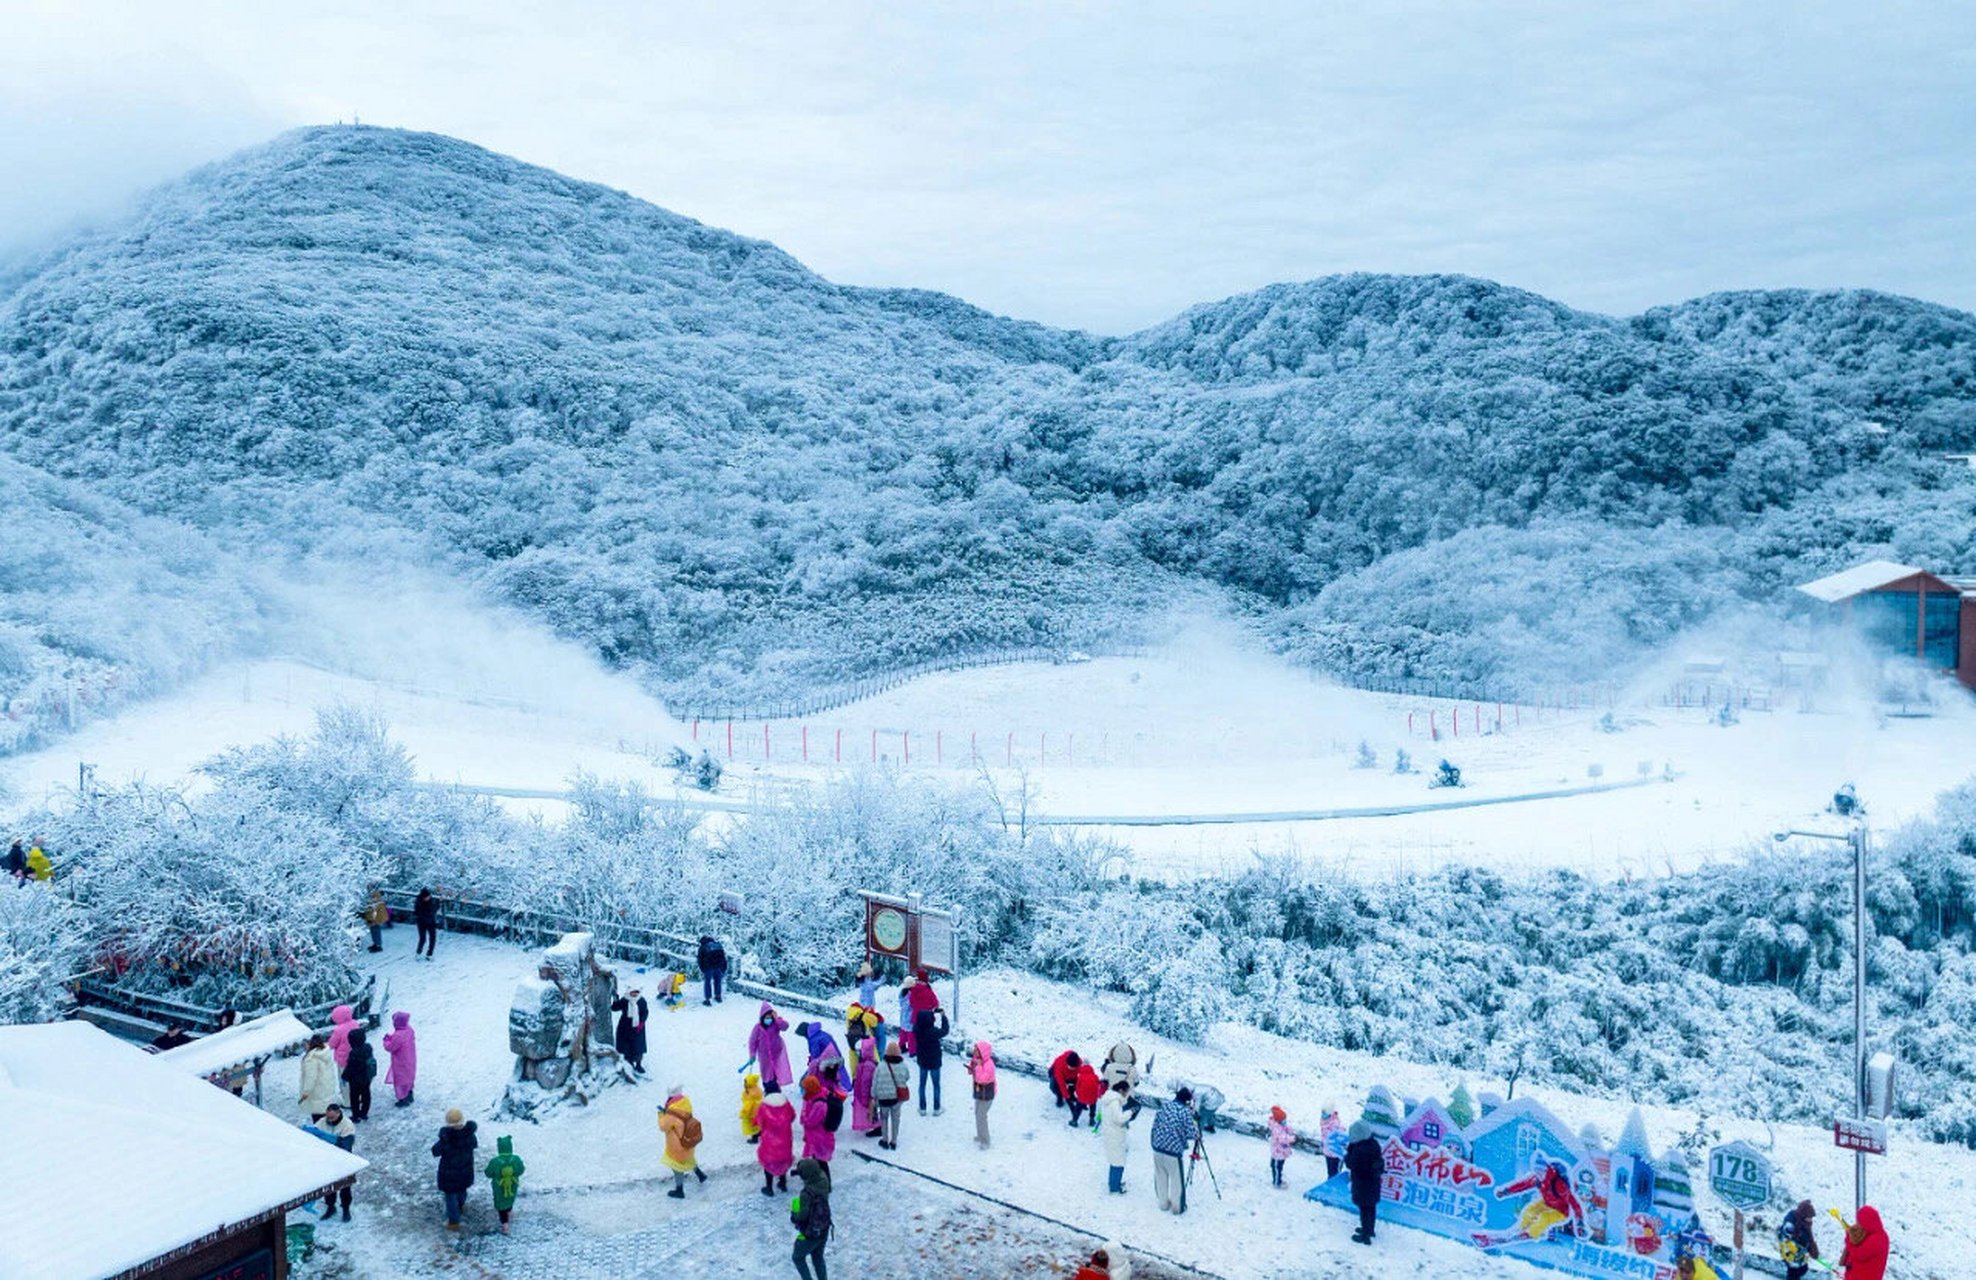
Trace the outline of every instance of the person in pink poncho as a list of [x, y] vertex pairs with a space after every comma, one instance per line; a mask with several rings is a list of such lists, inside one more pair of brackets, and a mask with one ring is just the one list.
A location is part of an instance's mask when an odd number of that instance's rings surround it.
[[806, 1076], [802, 1083], [804, 1101], [801, 1114], [804, 1138], [802, 1152], [803, 1158], [818, 1160], [827, 1171], [834, 1154], [836, 1135], [829, 1123], [831, 1107], [835, 1106], [841, 1119], [842, 1099], [834, 1096], [825, 1084], [814, 1076]]
[[751, 1030], [748, 1041], [749, 1060], [741, 1067], [744, 1073], [751, 1065], [755, 1067], [765, 1090], [792, 1085], [795, 1081], [783, 1037], [788, 1025], [769, 1002], [762, 1001], [757, 1021]]
[[394, 1106], [401, 1108], [412, 1104], [417, 1065], [416, 1038], [407, 1013], [402, 1011], [392, 1013], [393, 1030], [384, 1035], [381, 1042], [390, 1059], [385, 1082], [393, 1086], [396, 1098]]
[[764, 1173], [762, 1194], [773, 1196], [778, 1189], [787, 1192], [787, 1176], [794, 1161], [794, 1138], [795, 1110], [789, 1099], [782, 1094], [779, 1087], [771, 1083], [767, 1085], [764, 1097], [755, 1112], [755, 1119], [760, 1128], [760, 1139], [757, 1145], [757, 1159]]
[[876, 1037], [865, 1037], [858, 1041], [856, 1052], [858, 1061], [853, 1080], [852, 1103], [852, 1124], [855, 1131], [869, 1137], [878, 1135], [880, 1131], [873, 1104], [872, 1087], [877, 1065]]
[[346, 1065], [349, 1054], [348, 1037], [351, 1031], [359, 1025], [355, 1019], [352, 1007], [346, 1004], [335, 1006], [331, 1012], [331, 1028], [328, 1039], [329, 1048], [335, 1060], [339, 1073]]

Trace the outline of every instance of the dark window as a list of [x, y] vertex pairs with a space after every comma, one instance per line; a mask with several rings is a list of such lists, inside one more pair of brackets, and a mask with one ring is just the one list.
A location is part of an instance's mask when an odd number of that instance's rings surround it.
[[1955, 668], [1958, 663], [1961, 603], [1959, 595], [1939, 594], [1927, 595], [1924, 605], [1924, 655], [1928, 665], [1946, 670]]
[[1913, 592], [1868, 592], [1857, 597], [1854, 602], [1854, 616], [1862, 634], [1874, 647], [1888, 652], [1912, 657], [1916, 654], [1917, 594]]

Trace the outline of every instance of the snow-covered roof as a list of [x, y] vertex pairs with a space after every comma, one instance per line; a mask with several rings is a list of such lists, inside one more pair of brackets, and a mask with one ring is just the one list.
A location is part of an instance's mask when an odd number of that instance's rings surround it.
[[1884, 560], [1871, 560], [1842, 571], [1799, 585], [1799, 591], [1821, 601], [1835, 603], [1924, 572], [1919, 568]]
[[367, 1167], [367, 1162], [253, 1107], [201, 1079], [84, 1022], [0, 1027], [0, 1185], [31, 1197], [32, 1211], [9, 1213], [0, 1237], [0, 1275], [21, 1280], [64, 1280], [115, 1275], [235, 1225], [303, 1202]]
[[157, 1055], [159, 1059], [192, 1075], [203, 1077], [280, 1053], [305, 1043], [313, 1032], [288, 1010], [282, 1010], [195, 1040]]

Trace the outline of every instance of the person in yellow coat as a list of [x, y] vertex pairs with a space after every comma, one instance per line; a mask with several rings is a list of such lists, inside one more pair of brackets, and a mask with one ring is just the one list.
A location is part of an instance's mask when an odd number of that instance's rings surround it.
[[673, 1174], [674, 1188], [666, 1193], [669, 1198], [684, 1199], [686, 1175], [691, 1172], [701, 1184], [707, 1180], [706, 1173], [698, 1168], [696, 1150], [703, 1137], [703, 1130], [681, 1085], [676, 1084], [667, 1089], [667, 1101], [659, 1110], [658, 1125], [666, 1141], [662, 1161]]
[[45, 882], [52, 879], [52, 864], [38, 841], [29, 848], [26, 857], [26, 868], [29, 875], [36, 881]]
[[757, 1110], [764, 1096], [759, 1074], [749, 1073], [744, 1078], [739, 1114], [741, 1130], [748, 1143], [752, 1145], [759, 1143], [761, 1129], [756, 1117]]
[[1722, 1280], [1719, 1274], [1706, 1259], [1691, 1255], [1682, 1259], [1678, 1266], [1676, 1274], [1679, 1280]]

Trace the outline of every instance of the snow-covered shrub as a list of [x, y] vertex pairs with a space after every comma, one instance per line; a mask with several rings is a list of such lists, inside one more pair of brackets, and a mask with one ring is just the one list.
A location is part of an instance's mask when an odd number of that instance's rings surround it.
[[28, 1023], [54, 1020], [64, 1015], [73, 1003], [68, 984], [87, 967], [83, 917], [61, 893], [47, 884], [16, 885], [0, 882], [0, 1023]]
[[1353, 767], [1360, 769], [1371, 769], [1377, 767], [1378, 761], [1377, 754], [1366, 740], [1362, 739], [1358, 745]]
[[1202, 935], [1180, 954], [1172, 956], [1154, 966], [1145, 985], [1135, 993], [1131, 1006], [1133, 1019], [1156, 1033], [1184, 1043], [1202, 1044], [1213, 1027], [1228, 1016], [1229, 967], [1219, 939]]

